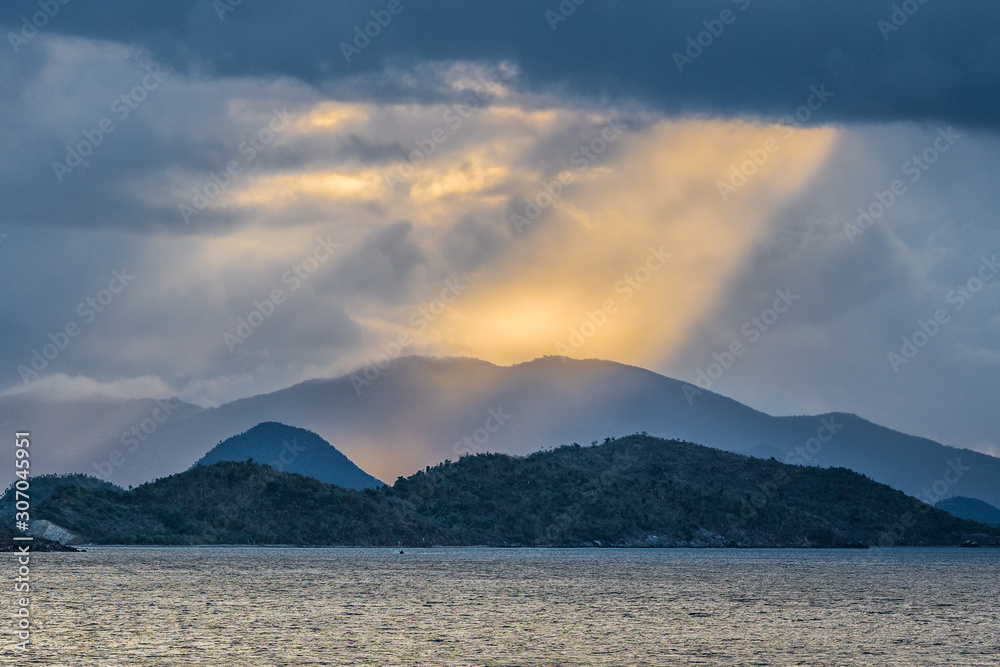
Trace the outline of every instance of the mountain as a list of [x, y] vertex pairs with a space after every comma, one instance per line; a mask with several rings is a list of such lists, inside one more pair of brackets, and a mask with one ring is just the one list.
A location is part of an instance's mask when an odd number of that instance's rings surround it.
[[976, 499], [963, 497], [953, 497], [936, 503], [935, 507], [957, 517], [995, 526], [1000, 527], [1000, 509], [990, 504]]
[[[35, 410], [35, 423], [37, 448], [49, 464], [62, 455], [71, 463], [33, 467], [36, 472], [94, 472], [123, 487], [185, 470], [220, 442], [265, 421], [293, 424], [320, 435], [368, 472], [385, 481], [466, 453], [498, 452], [523, 455], [554, 444], [587, 443], [613, 435], [643, 431], [659, 437], [680, 439], [758, 457], [852, 469], [931, 503], [958, 494], [1000, 506], [1000, 458], [951, 447], [881, 427], [853, 415], [836, 413], [816, 416], [772, 417], [725, 397], [643, 369], [612, 362], [548, 357], [506, 368], [473, 359], [398, 358], [382, 370], [372, 366], [335, 379], [312, 380], [273, 393], [246, 398], [211, 409], [190, 409], [183, 404], [151, 433], [122, 439], [120, 423], [128, 421], [105, 405], [92, 415], [71, 405]], [[94, 423], [106, 414], [119, 419], [115, 426], [99, 426], [112, 435], [99, 444]], [[37, 436], [50, 427], [46, 422], [66, 422], [48, 439]], [[132, 410], [130, 419], [149, 412], [150, 404]], [[72, 436], [74, 423], [83, 436]]]
[[195, 465], [209, 465], [222, 461], [242, 462], [249, 459], [269, 465], [276, 470], [299, 474], [350, 489], [375, 488], [384, 483], [364, 472], [334, 447], [313, 432], [273, 422], [264, 422], [245, 432], [221, 442], [198, 461]]
[[279, 544], [372, 546], [421, 545], [684, 547], [833, 547], [955, 545], [972, 540], [983, 545], [1000, 545], [1000, 529], [962, 520], [848, 470], [795, 466], [742, 456], [689, 443], [635, 435], [588, 447], [570, 445], [521, 457], [498, 454], [474, 455], [428, 468], [390, 486], [353, 491], [255, 463], [224, 462], [203, 466], [129, 490], [93, 488], [68, 480], [34, 510], [41, 519], [100, 543], [155, 544]]

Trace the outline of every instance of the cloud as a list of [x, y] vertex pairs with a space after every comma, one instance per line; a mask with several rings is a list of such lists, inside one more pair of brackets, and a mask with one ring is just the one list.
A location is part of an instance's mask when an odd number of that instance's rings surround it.
[[[991, 27], [1000, 20], [1000, 7], [982, 0], [935, 2], [870, 3], [863, 0], [779, 2], [740, 0], [714, 2], [637, 0], [579, 5], [565, 21], [551, 19], [561, 4], [510, 0], [403, 2], [401, 13], [368, 30], [379, 33], [348, 62], [342, 44], [350, 44], [381, 7], [355, 0], [331, 4], [262, 2], [239, 5], [221, 19], [211, 0], [175, 0], [147, 8], [127, 0], [113, 0], [79, 11], [64, 11], [45, 28], [43, 36], [65, 34], [144, 46], [157, 59], [187, 73], [208, 72], [215, 77], [292, 77], [343, 95], [363, 95], [371, 99], [426, 99], [442, 91], [414, 83], [414, 73], [424, 64], [461, 62], [514, 63], [522, 75], [521, 84], [530, 90], [594, 99], [637, 100], [668, 114], [704, 114], [777, 119], [799, 108], [809, 86], [825, 84], [838, 93], [830, 115], [839, 120], [925, 120], [995, 128], [1000, 120], [1000, 52]], [[9, 2], [0, 9], [0, 22], [12, 28], [20, 24], [25, 8]], [[411, 72], [389, 81], [378, 75], [388, 68]]]
[[342, 260], [327, 282], [328, 286], [349, 290], [355, 295], [375, 299], [384, 302], [406, 301], [410, 295], [416, 270], [427, 261], [423, 252], [414, 241], [412, 224], [404, 221], [388, 225], [375, 231], [367, 237]]
[[160, 378], [150, 376], [117, 380], [110, 382], [101, 382], [91, 378], [79, 376], [72, 376], [62, 373], [54, 373], [43, 377], [29, 385], [17, 385], [1, 393], [0, 397], [25, 396], [50, 402], [71, 402], [84, 398], [99, 396], [111, 398], [168, 398], [174, 395], [172, 391]]
[[[835, 129], [798, 129], [792, 142], [783, 138], [793, 128], [715, 121], [665, 121], [638, 115], [619, 116], [572, 109], [531, 110], [511, 106], [475, 108], [458, 128], [443, 120], [450, 107], [433, 105], [418, 111], [388, 106], [359, 119], [350, 106], [337, 113], [364, 142], [395, 141], [412, 146], [444, 123], [449, 137], [392, 192], [384, 176], [401, 163], [385, 163], [373, 182], [383, 189], [377, 204], [358, 203], [350, 193], [328, 188], [301, 188], [289, 198], [271, 198], [253, 178], [232, 185], [230, 193], [256, 192], [266, 204], [245, 203], [245, 221], [239, 227], [200, 234], [135, 234], [111, 229], [99, 233], [107, 242], [81, 261], [95, 277], [79, 289], [69, 287], [72, 274], [53, 267], [46, 290], [69, 294], [65, 303], [36, 313], [34, 332], [11, 340], [12, 358], [24, 360], [75, 314], [77, 304], [101, 287], [101, 266], [131, 265], [136, 282], [45, 371], [93, 377], [103, 382], [152, 371], [187, 399], [206, 405], [227, 395], [268, 390], [316, 375], [346, 371], [414, 324], [414, 313], [437, 298], [450, 280], [469, 284], [460, 299], [419, 331], [412, 352], [472, 355], [503, 363], [559, 352], [559, 344], [571, 344], [573, 356], [605, 356], [635, 363], [653, 363], [683, 341], [690, 326], [709, 308], [768, 225], [775, 208], [808, 184], [837, 142]], [[770, 140], [779, 147], [726, 202], [717, 184]], [[622, 306], [585, 344], [572, 347], [571, 334], [610, 298]], [[328, 173], [327, 164], [291, 162], [281, 169], [290, 183], [307, 183]], [[228, 338], [266, 306], [276, 289], [286, 298], [240, 343]], [[41, 247], [58, 257], [95, 234], [78, 230], [70, 242], [55, 233]], [[338, 246], [299, 279], [320, 238]], [[456, 173], [496, 175], [493, 180], [470, 180], [460, 189], [433, 186], [454, 181]], [[288, 147], [298, 146], [300, 132], [317, 142], [313, 129], [289, 129]], [[517, 221], [539, 205], [538, 218], [523, 228]], [[642, 291], [621, 282], [638, 273]], [[282, 221], [303, 215], [293, 226]], [[301, 215], [305, 209], [327, 214]]]
[[[451, 324], [463, 352], [506, 364], [546, 354], [616, 359], [637, 364], [651, 364], [686, 338], [689, 326], [708, 308], [767, 226], [774, 207], [807, 185], [835, 141], [836, 133], [829, 130], [805, 131], [748, 184], [738, 201], [722, 201], [716, 186], [743, 159], [745, 150], [782, 135], [779, 127], [700, 122], [660, 123], [621, 140], [614, 155], [579, 172], [561, 199], [518, 236], [508, 250], [507, 259], [489, 283], [470, 290], [470, 296], [456, 307], [462, 319]], [[595, 318], [603, 322], [593, 334], [580, 336], [574, 332], [589, 332]], [[550, 182], [556, 175], [538, 174], [538, 184]], [[599, 314], [608, 300], [615, 303], [611, 313]], [[650, 257], [671, 254], [666, 264]], [[541, 184], [528, 198], [538, 200]], [[516, 210], [524, 217], [530, 204]]]
[[[902, 431], [924, 435], [954, 446], [979, 448], [1000, 425], [988, 406], [996, 391], [995, 361], [1000, 342], [995, 313], [1000, 309], [1000, 282], [987, 282], [970, 300], [959, 296], [984, 263], [1000, 253], [1000, 229], [995, 218], [1000, 201], [995, 191], [968, 185], [998, 168], [997, 138], [991, 135], [969, 134], [915, 181], [903, 172], [904, 165], [933, 141], [939, 128], [908, 125], [858, 127], [842, 133], [836, 147], [808, 186], [787, 201], [703, 319], [693, 326], [685, 344], [666, 357], [662, 369], [669, 374], [692, 382], [712, 364], [729, 363], [710, 388], [775, 414], [798, 414], [836, 409], [850, 411]], [[897, 179], [905, 182], [906, 192], [860, 237], [850, 240], [844, 226], [856, 223], [859, 207], [866, 208]], [[887, 355], [901, 352], [904, 337], [909, 339], [942, 308], [949, 320], [912, 359], [894, 369]], [[774, 290], [789, 288], [802, 298], [764, 332], [750, 321], [772, 305]], [[731, 362], [724, 357], [733, 341], [741, 341], [747, 349]], [[745, 324], [760, 334], [752, 339], [740, 331]]]

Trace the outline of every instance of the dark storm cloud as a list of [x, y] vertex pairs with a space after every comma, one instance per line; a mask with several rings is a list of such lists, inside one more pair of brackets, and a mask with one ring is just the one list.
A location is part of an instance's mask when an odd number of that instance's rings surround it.
[[[504, 0], [399, 2], [397, 15], [379, 14], [387, 25], [347, 59], [341, 44], [354, 42], [355, 28], [373, 20], [370, 12], [384, 10], [390, 2], [243, 2], [221, 13], [228, 0], [192, 0], [155, 3], [111, 0], [67, 5], [43, 30], [122, 42], [137, 42], [151, 49], [156, 57], [185, 72], [205, 68], [217, 75], [293, 76], [320, 86], [349, 86], [352, 78], [392, 66], [407, 68], [427, 62], [510, 61], [519, 67], [524, 86], [590, 97], [639, 100], [667, 112], [779, 117], [804, 104], [810, 85], [825, 85], [837, 95], [824, 119], [866, 120], [933, 119], [969, 125], [996, 126], [1000, 121], [1000, 51], [994, 35], [1000, 20], [1000, 5], [982, 0], [906, 0], [898, 3], [858, 0], [663, 2], [656, 0], [598, 2]], [[374, 77], [364, 85], [367, 95], [426, 96], [427, 88]], [[0, 7], [0, 22], [15, 28], [36, 5], [32, 2], [15, 2]], [[678, 61], [675, 52], [691, 59]]]
[[[345, 162], [352, 160], [365, 164], [370, 163], [385, 163], [406, 154], [407, 150], [403, 145], [397, 142], [376, 142], [356, 134], [352, 134], [341, 139], [337, 152], [337, 158]], [[322, 157], [329, 161], [329, 154], [323, 154]]]

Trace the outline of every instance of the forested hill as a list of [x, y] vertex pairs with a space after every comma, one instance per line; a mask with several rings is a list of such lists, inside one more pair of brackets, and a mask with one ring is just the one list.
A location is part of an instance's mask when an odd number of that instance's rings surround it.
[[313, 432], [273, 422], [264, 422], [245, 432], [221, 442], [194, 465], [209, 465], [222, 461], [245, 461], [252, 459], [286, 472], [297, 473], [346, 488], [359, 489], [380, 487], [383, 483], [362, 470], [337, 449]]
[[498, 454], [468, 456], [398, 479], [392, 487], [353, 491], [255, 463], [223, 462], [194, 469], [129, 490], [92, 488], [68, 480], [34, 509], [36, 515], [98, 543], [141, 544], [266, 544], [395, 546], [400, 545], [822, 547], [988, 544], [999, 542], [1000, 529], [959, 519], [849, 470], [794, 466], [734, 454], [688, 443], [635, 435], [591, 447], [566, 446], [521, 457]]

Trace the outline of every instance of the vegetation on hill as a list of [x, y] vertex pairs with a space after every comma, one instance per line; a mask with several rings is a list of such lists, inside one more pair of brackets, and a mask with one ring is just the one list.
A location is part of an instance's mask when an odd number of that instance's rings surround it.
[[413, 543], [443, 537], [423, 518], [415, 515], [413, 506], [366, 491], [354, 491], [295, 474], [279, 472], [261, 463], [220, 462], [209, 466], [197, 466], [188, 471], [125, 491], [107, 488], [95, 490], [73, 483], [65, 484], [35, 511], [36, 518], [47, 519], [100, 544], [380, 544]]
[[[32, 509], [42, 504], [56, 492], [68, 486], [73, 486], [90, 489], [109, 489], [121, 491], [118, 487], [97, 478], [80, 474], [69, 474], [67, 475], [50, 475], [32, 478], [29, 493]], [[15, 552], [26, 543], [13, 541], [13, 536], [25, 534], [14, 531], [16, 507], [15, 487], [12, 483], [0, 497], [0, 552]], [[79, 551], [74, 548], [55, 541], [35, 536], [30, 545], [30, 550], [34, 552], [57, 551]]]
[[398, 480], [392, 487], [352, 491], [256, 463], [223, 462], [201, 467], [126, 491], [115, 488], [90, 489], [72, 482], [59, 485], [34, 512], [37, 516], [103, 544], [280, 544], [385, 546], [408, 545], [821, 547], [912, 545], [957, 545], [974, 538], [979, 544], [998, 543], [1000, 529], [959, 519], [849, 470], [801, 467], [742, 456], [683, 442], [662, 440], [642, 434], [610, 441], [595, 447], [566, 446], [521, 457], [493, 454], [462, 457]]
[[[71, 474], [59, 474], [39, 476], [30, 478], [30, 485], [29, 492], [32, 505], [37, 505], [45, 501], [56, 491], [66, 486], [78, 486], [93, 490], [103, 489], [121, 491], [120, 487], [96, 477], [77, 473]], [[0, 519], [9, 524], [14, 520], [15, 485], [11, 484], [0, 497]]]
[[410, 501], [419, 513], [445, 527], [459, 542], [471, 544], [673, 546], [806, 546], [839, 547], [870, 545], [960, 544], [964, 533], [980, 532], [983, 527], [962, 521], [850, 470], [795, 466], [738, 455], [693, 444], [635, 435], [592, 447], [569, 446], [521, 457], [492, 454], [467, 457], [398, 480], [387, 494]]

